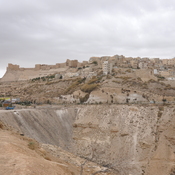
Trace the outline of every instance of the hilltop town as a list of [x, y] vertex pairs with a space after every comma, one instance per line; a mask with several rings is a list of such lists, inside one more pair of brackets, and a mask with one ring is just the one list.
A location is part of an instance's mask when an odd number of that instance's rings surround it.
[[7, 70], [0, 82], [0, 97], [17, 98], [23, 101], [29, 101], [33, 103], [82, 103], [86, 104], [91, 103], [157, 103], [167, 102], [172, 103], [175, 101], [175, 58], [170, 59], [148, 58], [139, 58], [141, 57], [134, 58], [121, 55], [113, 55], [115, 56], [91, 57], [88, 61], [78, 62], [78, 60], [68, 60], [64, 63], [58, 63], [54, 65], [36, 64], [34, 68], [22, 68], [18, 65], [8, 64]]
[[[174, 163], [175, 159], [175, 143], [174, 132], [175, 110], [174, 106], [175, 100], [174, 59], [164, 60], [156, 58], [152, 59], [146, 58], [128, 58], [116, 55], [112, 57], [93, 57], [88, 61], [80, 63], [76, 60], [68, 60], [64, 63], [59, 63], [55, 65], [37, 65], [33, 68], [22, 68], [18, 65], [9, 64], [6, 72], [0, 82], [0, 101], [2, 106], [0, 112], [0, 131], [2, 160], [0, 174], [4, 174], [9, 168], [11, 172], [29, 172], [36, 174], [43, 172], [42, 174], [54, 174], [61, 171], [71, 175], [75, 174], [86, 175], [92, 174], [117, 175], [126, 175], [130, 174], [141, 175], [173, 175], [175, 171]], [[8, 111], [4, 110], [8, 105], [16, 109]]]
[[[53, 74], [61, 73], [66, 79], [68, 77], [83, 76], [85, 77], [91, 74], [98, 71], [96, 70], [102, 69], [104, 74], [111, 74], [113, 69], [121, 68], [126, 68], [137, 69], [146, 70], [151, 72], [155, 75], [164, 77], [170, 80], [175, 80], [175, 58], [169, 59], [165, 59], [153, 58], [151, 59], [146, 57], [144, 58], [137, 57], [135, 58], [130, 57], [126, 57], [122, 55], [113, 55], [115, 56], [91, 57], [88, 61], [84, 61], [81, 63], [77, 61], [79, 60], [69, 60], [69, 59], [64, 63], [58, 63], [54, 65], [36, 64], [34, 68], [22, 68], [18, 65], [8, 64], [7, 71], [3, 78], [2, 78], [1, 82], [8, 81], [13, 81], [28, 80], [33, 78], [47, 76]], [[94, 68], [90, 65], [94, 64], [96, 67]], [[73, 69], [71, 70], [70, 68], [74, 68], [74, 71]]]

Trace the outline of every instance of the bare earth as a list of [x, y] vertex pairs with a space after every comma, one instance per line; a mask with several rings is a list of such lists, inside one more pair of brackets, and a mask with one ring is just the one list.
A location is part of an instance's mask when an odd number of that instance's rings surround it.
[[19, 136], [9, 131], [1, 130], [0, 131], [0, 174], [3, 175], [49, 175], [47, 174], [54, 175], [72, 175], [76, 173], [76, 169], [67, 164], [60, 163], [48, 160], [47, 160], [41, 155], [35, 151], [28, 148], [28, 146], [29, 140], [23, 139]]

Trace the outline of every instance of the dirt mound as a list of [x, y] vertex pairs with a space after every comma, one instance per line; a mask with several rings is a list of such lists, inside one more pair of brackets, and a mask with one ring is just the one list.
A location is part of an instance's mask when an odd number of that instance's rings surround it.
[[[15, 134], [10, 131], [2, 130], [0, 130], [0, 174], [5, 175], [17, 175], [21, 174], [26, 175], [40, 175], [38, 174], [45, 175], [51, 174], [56, 175], [72, 175], [78, 173], [78, 172], [77, 168], [70, 165], [64, 162], [64, 164], [60, 159], [60, 163], [59, 161], [51, 161], [51, 158], [43, 156], [44, 151], [42, 150], [39, 152], [39, 148], [37, 147], [36, 142], [29, 139], [25, 139]], [[29, 146], [33, 144], [35, 147]], [[38, 151], [33, 150], [35, 149], [38, 150]]]

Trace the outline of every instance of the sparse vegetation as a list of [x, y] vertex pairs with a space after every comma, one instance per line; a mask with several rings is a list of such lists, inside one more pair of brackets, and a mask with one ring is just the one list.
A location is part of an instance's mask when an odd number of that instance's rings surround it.
[[31, 106], [32, 102], [30, 101], [23, 101], [15, 103], [21, 105], [26, 106]]
[[137, 77], [137, 81], [141, 81], [143, 80], [139, 77]]
[[34, 78], [30, 81], [34, 82], [37, 81], [42, 81], [40, 80], [45, 81], [50, 80], [55, 78], [55, 73], [54, 75], [50, 75], [41, 77]]
[[4, 127], [4, 126], [0, 121], [0, 129], [3, 129]]
[[112, 82], [120, 84], [121, 82], [122, 81], [113, 80]]
[[167, 100], [164, 98], [163, 97], [162, 102], [165, 104]]
[[80, 103], [83, 103], [87, 101], [89, 97], [89, 94], [87, 94], [83, 97], [80, 97]]
[[92, 77], [92, 79], [90, 79], [87, 83], [82, 86], [81, 85], [81, 90], [84, 92], [89, 93], [96, 89], [98, 86], [97, 82], [98, 83], [99, 83], [102, 77], [94, 77], [96, 76]]
[[84, 93], [85, 92], [89, 93], [96, 89], [98, 86], [97, 84], [86, 84], [82, 86], [81, 89]]
[[151, 79], [147, 82], [150, 83], [156, 83], [156, 81], [152, 79]]
[[73, 92], [77, 87], [78, 89], [78, 85], [79, 85], [85, 81], [87, 79], [83, 78], [78, 78], [74, 80], [70, 86], [66, 89], [65, 94], [69, 93], [69, 94]]
[[131, 69], [128, 69], [124, 72], [129, 73], [133, 72], [132, 71]]
[[132, 78], [130, 77], [118, 77], [125, 81], [129, 80], [130, 79]]
[[29, 142], [28, 144], [28, 148], [32, 149], [30, 150], [35, 150], [37, 148], [37, 144], [34, 142]]
[[98, 78], [94, 76], [93, 78], [92, 76], [92, 80], [91, 78], [87, 83], [87, 84], [91, 84], [96, 83], [99, 79]]
[[158, 81], [164, 81], [165, 79], [166, 78], [160, 75], [155, 75], [158, 79]]
[[92, 64], [97, 65], [98, 65], [97, 61], [93, 61]]

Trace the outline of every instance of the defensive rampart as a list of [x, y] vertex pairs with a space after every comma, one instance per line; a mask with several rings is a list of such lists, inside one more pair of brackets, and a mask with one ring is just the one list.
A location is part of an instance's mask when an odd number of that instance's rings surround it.
[[47, 76], [52, 74], [61, 73], [59, 72], [64, 72], [70, 68], [75, 68], [86, 65], [89, 63], [86, 61], [82, 61], [84, 62], [80, 63], [76, 60], [68, 60], [64, 63], [58, 63], [54, 65], [38, 64], [36, 64], [34, 68], [23, 68], [18, 65], [16, 65], [9, 63], [5, 74], [0, 81], [2, 82], [9, 81], [16, 81], [27, 80], [39, 77]]

